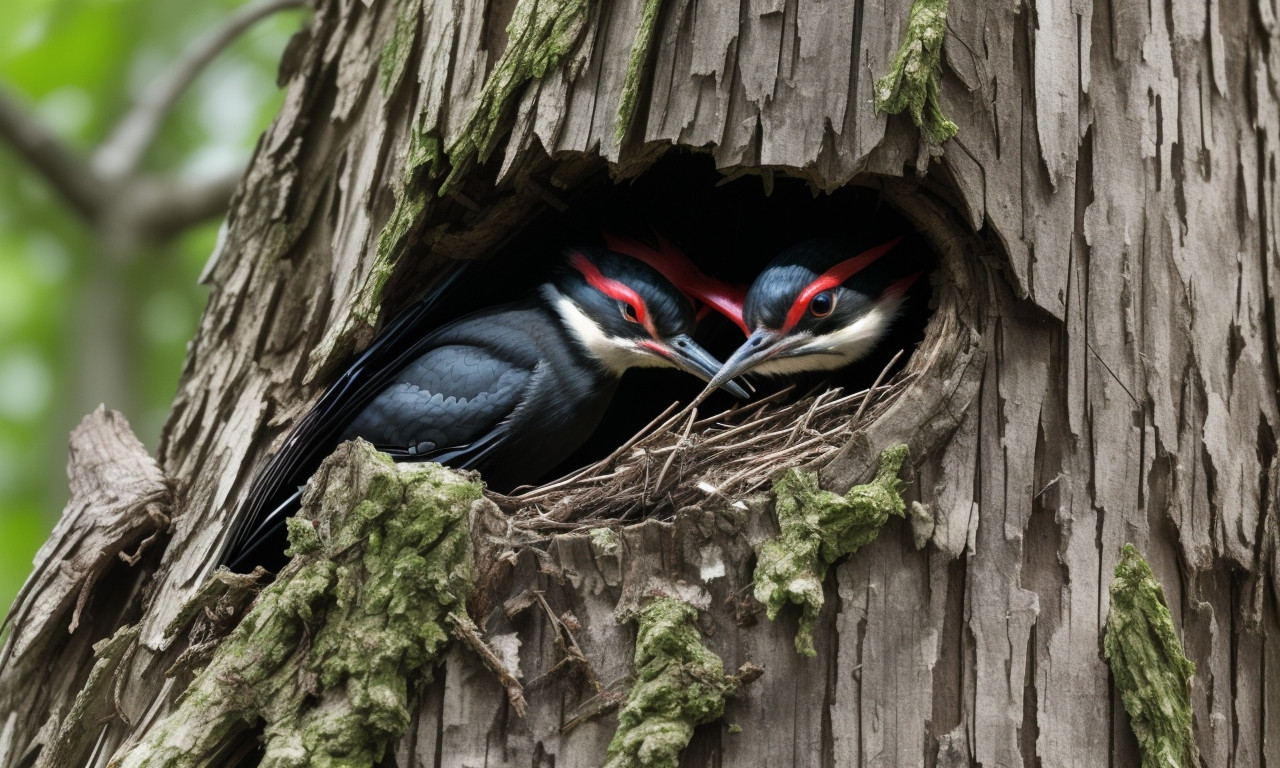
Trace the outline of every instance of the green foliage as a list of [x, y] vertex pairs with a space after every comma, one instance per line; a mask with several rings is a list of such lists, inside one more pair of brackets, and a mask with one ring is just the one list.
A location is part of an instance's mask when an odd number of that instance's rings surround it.
[[761, 546], [754, 576], [755, 598], [765, 604], [769, 619], [775, 619], [783, 606], [791, 602], [803, 608], [795, 643], [797, 653], [814, 657], [813, 627], [824, 602], [823, 583], [830, 565], [838, 559], [856, 551], [873, 540], [890, 515], [905, 516], [905, 504], [901, 496], [902, 483], [897, 476], [907, 455], [907, 446], [900, 445], [883, 451], [877, 476], [871, 483], [854, 487], [844, 496], [820, 489], [815, 472], [789, 468], [775, 483], [776, 511], [781, 533]]
[[[108, 282], [117, 288], [122, 320], [114, 349], [100, 351], [120, 361], [125, 376], [123, 396], [112, 394], [106, 406], [123, 410], [144, 442], [154, 448], [206, 295], [196, 280], [215, 242], [217, 222], [200, 225], [165, 243], [142, 247], [123, 260], [107, 262], [92, 232], [7, 144], [0, 146], [0, 293], [0, 616], [4, 615], [67, 496], [65, 471], [67, 435], [83, 414], [108, 396], [96, 390], [104, 372], [84, 368], [83, 328], [103, 319], [92, 298]], [[0, 85], [67, 143], [87, 156], [111, 131], [115, 123], [191, 42], [216, 24], [244, 0], [203, 0], [194, 4], [161, 0], [6, 0], [0, 3]], [[206, 70], [174, 109], [144, 162], [146, 168], [200, 179], [246, 162], [259, 133], [278, 109], [281, 97], [275, 85], [275, 64], [301, 16], [295, 12], [269, 18], [241, 37]]]
[[939, 145], [956, 134], [957, 126], [943, 114], [939, 100], [941, 55], [945, 35], [948, 0], [913, 0], [904, 38], [887, 74], [877, 82], [875, 94], [875, 109], [894, 115], [907, 108], [914, 122], [929, 143]]
[[697, 622], [697, 610], [687, 603], [671, 598], [658, 598], [639, 611], [636, 648], [634, 657], [635, 679], [619, 715], [619, 726], [608, 748], [606, 768], [677, 768], [680, 753], [689, 742], [697, 725], [713, 721], [723, 715], [725, 698], [738, 689], [737, 679], [724, 675], [723, 660], [703, 645]]
[[1142, 768], [1192, 768], [1199, 764], [1191, 726], [1190, 688], [1195, 666], [1184, 654], [1174, 626], [1163, 591], [1148, 565], [1132, 544], [1125, 544], [1110, 587], [1110, 603], [1104, 639], [1105, 654], [1142, 753]]

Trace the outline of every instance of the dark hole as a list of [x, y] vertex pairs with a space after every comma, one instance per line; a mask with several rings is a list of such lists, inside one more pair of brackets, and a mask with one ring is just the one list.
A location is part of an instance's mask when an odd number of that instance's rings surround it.
[[[655, 233], [676, 244], [707, 273], [745, 287], [781, 250], [814, 237], [851, 238], [863, 249], [900, 237], [904, 239], [884, 259], [911, 259], [928, 275], [936, 260], [931, 250], [902, 215], [882, 200], [877, 188], [851, 185], [829, 194], [815, 194], [805, 181], [776, 175], [769, 191], [760, 176], [747, 176], [726, 182], [707, 155], [672, 150], [637, 179], [615, 184], [603, 171], [594, 181], [562, 195], [565, 211], [549, 209], [485, 261], [466, 262], [456, 283], [433, 311], [430, 323], [440, 325], [476, 309], [524, 298], [543, 280], [565, 246], [602, 244], [602, 231], [651, 242]], [[693, 377], [662, 369], [639, 369], [628, 372], [600, 426], [590, 439], [545, 480], [605, 457], [674, 401], [688, 402], [702, 390], [702, 383]], [[928, 279], [920, 279], [907, 295], [904, 311], [882, 343], [867, 358], [839, 372], [783, 378], [751, 378], [757, 392], [765, 394], [796, 383], [797, 394], [826, 383], [854, 391], [870, 386], [900, 349], [906, 352], [894, 367], [899, 370], [922, 337], [929, 313], [930, 288]], [[740, 329], [714, 312], [700, 322], [696, 339], [722, 361], [744, 342]], [[729, 407], [736, 400], [720, 391], [704, 402], [700, 412], [710, 414]]]
[[[762, 177], [749, 176], [726, 182], [706, 155], [672, 151], [636, 180], [614, 184], [605, 172], [563, 197], [563, 212], [550, 207], [486, 260], [462, 262], [446, 290], [434, 289], [429, 311], [412, 322], [411, 333], [388, 334], [374, 344], [364, 363], [366, 370], [386, 366], [424, 334], [469, 312], [525, 298], [543, 281], [565, 246], [602, 244], [602, 231], [646, 241], [658, 234], [677, 245], [707, 273], [729, 282], [747, 286], [770, 260], [784, 249], [815, 237], [851, 239], [857, 252], [903, 237], [877, 264], [903, 265], [893, 260], [912, 260], [910, 270], [929, 274], [935, 261], [930, 249], [904, 218], [870, 186], [848, 186], [830, 194], [815, 194], [804, 181], [777, 176], [768, 189]], [[626, 374], [600, 425], [587, 442], [542, 481], [586, 465], [609, 454], [675, 401], [690, 402], [704, 387], [696, 377], [664, 369], [638, 369]], [[900, 349], [909, 354], [922, 338], [929, 312], [930, 288], [928, 278], [917, 280], [906, 297], [905, 309], [887, 337], [863, 360], [835, 373], [776, 379], [751, 379], [761, 395], [796, 383], [797, 394], [826, 382], [852, 392], [869, 386]], [[333, 448], [355, 411], [346, 411], [311, 433], [304, 458], [272, 487], [258, 490], [259, 503], [269, 510], [284, 502]], [[699, 325], [696, 339], [717, 358], [725, 360], [744, 340], [741, 331], [728, 320], [711, 312]], [[701, 414], [715, 414], [737, 402], [731, 395], [718, 391], [701, 406]], [[413, 288], [404, 282], [389, 287], [388, 300], [402, 306]], [[283, 548], [282, 533], [269, 549]]]
[[[602, 244], [602, 231], [649, 241], [656, 232], [675, 244], [708, 274], [746, 287], [781, 250], [818, 236], [851, 239], [857, 252], [903, 237], [878, 263], [901, 267], [901, 260], [911, 260], [910, 271], [928, 275], [937, 261], [923, 239], [874, 187], [851, 185], [830, 194], [815, 194], [804, 181], [777, 176], [769, 186], [757, 175], [726, 182], [707, 156], [673, 150], [636, 180], [614, 184], [605, 172], [563, 196], [564, 211], [549, 207], [485, 260], [461, 262], [446, 288], [433, 287], [426, 314], [416, 314], [409, 331], [381, 336], [363, 358], [363, 370], [376, 370], [389, 364], [425, 333], [469, 312], [525, 298], [542, 282], [566, 246]], [[583, 446], [541, 480], [545, 481], [605, 457], [675, 401], [688, 402], [702, 390], [703, 383], [692, 376], [664, 369], [638, 369], [626, 374], [598, 428]], [[922, 337], [928, 319], [931, 288], [927, 277], [916, 281], [906, 297], [904, 312], [878, 346], [859, 362], [835, 373], [780, 379], [753, 378], [758, 393], [766, 394], [795, 383], [797, 395], [823, 383], [842, 387], [847, 393], [868, 387], [900, 350], [907, 352], [896, 365], [900, 368]], [[250, 502], [270, 511], [283, 503], [333, 448], [356, 411], [325, 411], [335, 418], [311, 419], [310, 438], [292, 469], [252, 492]], [[744, 341], [742, 332], [725, 318], [711, 312], [698, 327], [696, 340], [718, 358], [725, 360]], [[412, 253], [404, 258], [408, 269], [396, 285], [388, 286], [387, 301], [393, 306], [409, 306], [416, 278], [425, 278]], [[737, 402], [731, 395], [718, 391], [701, 406], [702, 415], [715, 414]], [[257, 546], [244, 562], [284, 549], [283, 530]], [[337, 387], [324, 396], [342, 397]]]
[[[515, 276], [553, 259], [562, 247], [578, 243], [599, 243], [601, 229], [642, 239], [656, 233], [675, 243], [707, 273], [746, 286], [780, 251], [814, 236], [852, 238], [863, 247], [871, 247], [901, 236], [905, 239], [884, 258], [911, 258], [931, 272], [936, 257], [910, 224], [871, 187], [849, 186], [830, 194], [815, 194], [804, 180], [776, 176], [767, 195], [763, 178], [749, 175], [726, 183], [707, 155], [672, 151], [636, 180], [615, 185], [607, 177], [565, 198], [567, 210], [544, 215], [495, 256], [490, 274]], [[687, 402], [702, 390], [702, 381], [672, 371], [644, 369], [629, 371], [595, 435], [551, 475], [556, 476], [606, 456], [675, 400]], [[762, 395], [795, 383], [798, 394], [825, 382], [853, 391], [869, 386], [900, 349], [906, 351], [895, 367], [900, 369], [923, 335], [929, 314], [930, 288], [928, 279], [920, 279], [908, 294], [904, 312], [887, 338], [864, 360], [836, 373], [779, 379], [753, 378], [752, 383]], [[722, 361], [745, 341], [740, 330], [721, 316], [710, 313], [699, 325], [697, 340]], [[735, 398], [720, 391], [700, 407], [708, 415], [730, 406]], [[531, 277], [516, 277], [516, 284], [530, 286]]]

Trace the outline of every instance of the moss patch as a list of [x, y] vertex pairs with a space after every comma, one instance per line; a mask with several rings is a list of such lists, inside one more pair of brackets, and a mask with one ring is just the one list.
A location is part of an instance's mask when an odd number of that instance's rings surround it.
[[1196, 667], [1185, 656], [1174, 627], [1162, 587], [1156, 581], [1150, 568], [1132, 544], [1125, 544], [1110, 587], [1110, 604], [1104, 639], [1105, 654], [1141, 750], [1143, 768], [1192, 768], [1199, 765], [1191, 727], [1190, 684]]
[[882, 452], [878, 474], [870, 483], [854, 487], [844, 496], [820, 489], [816, 473], [790, 468], [775, 482], [776, 510], [781, 533], [761, 546], [754, 576], [755, 598], [765, 604], [769, 619], [775, 619], [783, 606], [791, 602], [802, 607], [802, 613], [795, 643], [797, 653], [814, 657], [813, 628], [824, 601], [823, 583], [830, 565], [839, 558], [852, 553], [873, 540], [890, 515], [905, 516], [905, 504], [901, 495], [902, 483], [897, 476], [907, 455], [907, 446], [900, 445]]
[[520, 88], [530, 81], [540, 78], [559, 64], [576, 45], [586, 25], [589, 0], [519, 0], [507, 29], [508, 45], [485, 83], [476, 106], [464, 129], [448, 150], [452, 171], [440, 190], [444, 195], [475, 156], [482, 162], [489, 157], [499, 130], [510, 113]]
[[387, 46], [383, 49], [379, 64], [379, 86], [384, 99], [390, 97], [399, 86], [414, 51], [422, 14], [422, 6], [420, 0], [400, 0], [392, 36]]
[[244, 723], [263, 723], [264, 767], [305, 766], [373, 766], [405, 732], [410, 687], [429, 677], [431, 666], [449, 639], [444, 622], [449, 613], [462, 612], [474, 580], [468, 521], [472, 503], [481, 497], [481, 486], [433, 463], [396, 465], [362, 440], [344, 445], [322, 465], [305, 498], [303, 510], [288, 527], [294, 559], [262, 593], [256, 606], [226, 639], [180, 699], [179, 705], [121, 765], [207, 765], [243, 736]]
[[634, 660], [635, 681], [619, 714], [619, 727], [608, 748], [605, 768], [677, 768], [680, 753], [689, 742], [697, 725], [715, 720], [723, 715], [725, 698], [738, 689], [738, 679], [724, 674], [722, 660], [703, 645], [697, 622], [698, 611], [688, 604], [672, 598], [659, 598], [646, 605], [637, 615], [638, 629]]
[[629, 57], [627, 74], [619, 104], [616, 126], [616, 137], [620, 143], [626, 133], [633, 115], [645, 66], [649, 59], [658, 17], [662, 4], [661, 0], [645, 0], [642, 18]]
[[588, 534], [595, 550], [599, 553], [606, 556], [612, 556], [618, 553], [620, 546], [620, 541], [618, 535], [613, 529], [606, 527], [590, 528]]
[[887, 74], [877, 82], [875, 93], [875, 109], [895, 115], [906, 109], [929, 143], [938, 145], [955, 135], [958, 127], [943, 114], [940, 104], [940, 63], [947, 18], [948, 0], [914, 0], [909, 14], [906, 33]]

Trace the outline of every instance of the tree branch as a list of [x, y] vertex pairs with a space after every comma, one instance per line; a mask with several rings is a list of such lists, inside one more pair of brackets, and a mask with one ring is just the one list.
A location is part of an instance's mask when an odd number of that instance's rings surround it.
[[166, 75], [151, 87], [136, 106], [120, 120], [112, 134], [94, 154], [94, 167], [106, 178], [121, 178], [134, 173], [173, 107], [194, 80], [215, 57], [241, 34], [259, 21], [279, 11], [308, 5], [307, 0], [253, 0], [237, 9], [217, 28], [193, 42], [181, 59], [173, 64]]
[[41, 123], [17, 101], [7, 88], [0, 86], [0, 136], [12, 146], [20, 156], [37, 169], [50, 185], [84, 218], [93, 220], [100, 214], [105, 197], [105, 186], [99, 176], [81, 156]]
[[243, 166], [237, 166], [212, 179], [201, 182], [167, 179], [138, 183], [134, 202], [140, 235], [150, 240], [165, 240], [194, 225], [225, 213], [232, 195], [244, 173]]

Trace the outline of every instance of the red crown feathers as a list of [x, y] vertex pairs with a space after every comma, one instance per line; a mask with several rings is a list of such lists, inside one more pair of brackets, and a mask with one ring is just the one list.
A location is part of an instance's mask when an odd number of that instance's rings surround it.
[[742, 314], [746, 290], [729, 284], [705, 274], [684, 254], [672, 244], [659, 236], [657, 249], [637, 241], [618, 237], [608, 232], [603, 232], [606, 246], [609, 250], [636, 258], [656, 270], [688, 297], [718, 311], [737, 325], [746, 334], [750, 333]]

